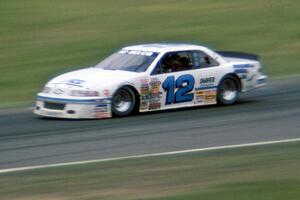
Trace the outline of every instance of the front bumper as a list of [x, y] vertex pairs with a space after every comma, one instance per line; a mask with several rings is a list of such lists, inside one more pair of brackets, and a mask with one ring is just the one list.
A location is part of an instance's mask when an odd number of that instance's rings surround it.
[[85, 99], [81, 99], [57, 98], [37, 95], [36, 107], [34, 108], [34, 113], [41, 116], [51, 117], [58, 118], [83, 119], [104, 118], [111, 118], [111, 98]]

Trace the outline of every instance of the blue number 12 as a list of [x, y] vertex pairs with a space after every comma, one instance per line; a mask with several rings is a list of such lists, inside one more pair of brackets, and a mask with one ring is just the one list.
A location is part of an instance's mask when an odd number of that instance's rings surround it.
[[[194, 96], [194, 94], [192, 93], [188, 93], [193, 90], [195, 81], [193, 76], [188, 74], [189, 75], [182, 75], [177, 78], [176, 83], [174, 76], [170, 76], [163, 82], [162, 87], [166, 93], [166, 104], [178, 103], [192, 101]], [[178, 89], [175, 94], [174, 92], [175, 92], [175, 88], [179, 88]]]

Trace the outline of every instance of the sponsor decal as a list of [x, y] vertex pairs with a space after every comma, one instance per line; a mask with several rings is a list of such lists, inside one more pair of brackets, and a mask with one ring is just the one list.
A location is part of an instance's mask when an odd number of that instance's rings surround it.
[[142, 100], [148, 100], [149, 99], [149, 95], [147, 94], [149, 94], [149, 90], [141, 93], [143, 94], [140, 96], [141, 101]]
[[152, 80], [151, 78], [150, 84], [151, 88], [150, 89], [151, 97], [160, 97], [161, 92], [160, 91], [161, 81], [159, 79], [153, 78]]
[[140, 110], [148, 110], [160, 109], [161, 107], [161, 99], [162, 93], [160, 90], [161, 82], [159, 79], [155, 78], [152, 78], [149, 82], [149, 79], [145, 78], [143, 79], [141, 79], [140, 94], [141, 92], [140, 101]]
[[148, 78], [141, 78], [140, 80], [141, 84], [140, 89], [140, 110], [147, 110], [149, 106], [149, 102], [150, 90], [148, 82], [149, 82]]
[[204, 87], [213, 86], [215, 83], [215, 77], [208, 77], [204, 78], [201, 78], [200, 81], [200, 87]]
[[148, 96], [149, 94], [149, 90], [150, 92], [149, 87], [148, 85], [141, 85], [140, 90], [141, 95], [144, 96]]
[[205, 103], [215, 103], [216, 99], [216, 90], [209, 90], [205, 91]]
[[150, 98], [160, 98], [162, 93], [162, 92], [159, 91], [159, 89], [153, 89], [155, 90], [151, 90], [151, 93]]
[[215, 82], [215, 77], [209, 77], [207, 78], [201, 78], [200, 80], [200, 84], [210, 84]]
[[150, 86], [153, 87], [159, 87], [161, 85], [161, 81], [157, 78], [152, 78], [150, 81]]
[[95, 106], [94, 110], [94, 114], [96, 118], [109, 118], [111, 117], [110, 106], [109, 104], [99, 104]]
[[195, 92], [195, 101], [193, 101], [197, 104], [198, 103], [204, 103], [204, 95], [205, 97], [204, 91], [200, 90], [196, 91]]
[[149, 110], [154, 110], [162, 108], [161, 107], [161, 103], [159, 102], [151, 102], [149, 105]]
[[140, 104], [140, 110], [147, 110], [149, 106], [149, 101], [148, 100], [146, 101], [141, 101]]
[[124, 54], [138, 55], [147, 56], [152, 56], [154, 53], [155, 52], [147, 51], [131, 50], [121, 49], [123, 50], [119, 51], [119, 53]]
[[149, 110], [159, 109], [161, 108], [161, 104], [162, 92], [160, 90], [161, 85], [161, 81], [157, 78], [152, 78], [150, 81], [149, 86], [150, 84], [150, 88], [149, 105]]
[[152, 78], [149, 82], [149, 79], [145, 78], [146, 79], [141, 79], [140, 94], [141, 92], [140, 101], [140, 110], [151, 110], [160, 109], [161, 107], [161, 103], [162, 93], [160, 90], [161, 85], [161, 81], [157, 78]]
[[194, 103], [197, 104], [211, 104], [216, 102], [216, 89], [208, 89], [206, 90], [196, 90], [195, 93], [195, 99]]

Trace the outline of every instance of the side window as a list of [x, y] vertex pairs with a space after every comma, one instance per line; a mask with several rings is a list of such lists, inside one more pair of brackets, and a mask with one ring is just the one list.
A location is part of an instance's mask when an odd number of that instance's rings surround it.
[[188, 70], [193, 69], [192, 59], [192, 51], [182, 51], [178, 52], [174, 52], [166, 53], [161, 59], [158, 63], [154, 70], [153, 69], [152, 75], [157, 74], [169, 73], [174, 72], [184, 71]]
[[201, 51], [182, 51], [178, 52], [174, 52], [166, 53], [157, 64], [157, 65], [154, 69], [151, 74], [153, 75], [160, 74], [175, 72], [190, 70], [204, 68], [218, 66], [219, 64], [218, 62], [213, 59], [205, 53]]
[[218, 62], [205, 53], [201, 51], [194, 51], [193, 54], [193, 65], [195, 69], [211, 67], [218, 66], [219, 64]]

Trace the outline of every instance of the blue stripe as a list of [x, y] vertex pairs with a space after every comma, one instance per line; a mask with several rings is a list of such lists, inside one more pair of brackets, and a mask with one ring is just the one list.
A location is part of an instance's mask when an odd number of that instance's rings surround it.
[[107, 107], [107, 104], [99, 104], [101, 105], [96, 105], [96, 107]]
[[248, 68], [253, 68], [253, 65], [249, 64], [236, 64], [238, 65], [233, 65], [234, 68], [245, 68], [243, 69]]
[[46, 97], [37, 95], [37, 98], [38, 100], [47, 101], [61, 102], [68, 103], [97, 103], [105, 101], [111, 100], [111, 98], [93, 99], [70, 99], [60, 98]]
[[247, 69], [235, 69], [234, 72], [237, 73], [248, 73]]
[[218, 87], [216, 86], [200, 86], [199, 88], [195, 88], [195, 90], [200, 90], [211, 89], [215, 89]]

